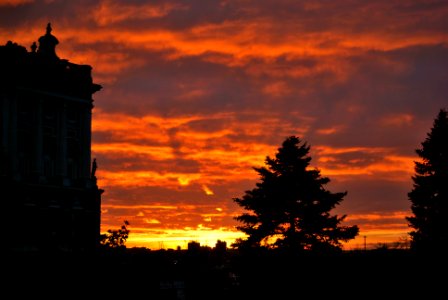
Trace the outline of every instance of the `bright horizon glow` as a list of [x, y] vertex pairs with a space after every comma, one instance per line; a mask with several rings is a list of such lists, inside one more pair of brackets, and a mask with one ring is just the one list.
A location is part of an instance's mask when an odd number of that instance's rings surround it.
[[152, 250], [169, 249], [177, 249], [178, 245], [182, 249], [187, 249], [188, 243], [191, 242], [198, 242], [202, 246], [206, 246], [214, 248], [218, 240], [227, 242], [227, 248], [238, 238], [244, 237], [243, 233], [235, 231], [202, 229], [197, 229], [195, 230], [166, 230], [164, 238], [156, 237], [143, 233], [131, 233], [126, 243], [127, 248], [138, 247], [144, 247]]
[[[141, 247], [152, 250], [171, 249], [187, 249], [188, 242], [198, 242], [202, 246], [206, 246], [214, 248], [218, 240], [227, 242], [227, 248], [231, 248], [231, 244], [238, 238], [245, 238], [246, 234], [236, 231], [209, 230], [204, 232], [203, 230], [183, 231], [174, 230], [165, 233], [165, 237], [149, 236], [144, 233], [131, 233], [126, 243], [126, 248]], [[363, 231], [354, 239], [348, 242], [342, 242], [342, 250], [364, 250], [364, 237], [366, 237], [366, 248], [371, 249], [378, 248], [385, 244], [392, 246], [396, 243], [403, 243], [406, 239], [409, 241], [408, 231], [386, 230], [375, 230], [371, 231]]]

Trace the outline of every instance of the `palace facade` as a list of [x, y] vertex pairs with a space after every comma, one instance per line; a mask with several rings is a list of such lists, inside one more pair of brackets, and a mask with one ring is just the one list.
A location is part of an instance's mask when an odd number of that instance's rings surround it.
[[28, 51], [25, 47], [9, 41], [0, 49], [0, 194], [3, 223], [4, 241], [9, 249], [17, 251], [55, 251], [82, 252], [94, 250], [98, 245], [100, 234], [100, 214], [102, 189], [98, 188], [95, 175], [96, 165], [92, 167], [91, 150], [91, 131], [93, 100], [92, 95], [101, 89], [100, 85], [93, 83], [91, 74], [92, 66], [75, 64], [57, 56], [56, 47], [59, 41], [52, 33], [51, 23], [48, 23], [45, 34], [38, 39], [38, 44], [33, 43]]

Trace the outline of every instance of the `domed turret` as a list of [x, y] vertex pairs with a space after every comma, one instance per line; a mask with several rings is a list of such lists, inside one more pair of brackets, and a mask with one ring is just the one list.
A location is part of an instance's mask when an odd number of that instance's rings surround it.
[[39, 45], [37, 52], [40, 54], [45, 56], [49, 58], [58, 58], [55, 51], [56, 46], [59, 42], [57, 38], [51, 34], [52, 29], [51, 27], [51, 23], [48, 23], [47, 26], [46, 30], [46, 34], [42, 36], [38, 39]]

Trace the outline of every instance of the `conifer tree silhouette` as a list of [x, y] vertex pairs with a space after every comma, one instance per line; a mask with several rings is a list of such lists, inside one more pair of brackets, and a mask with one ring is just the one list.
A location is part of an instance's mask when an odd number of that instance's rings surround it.
[[408, 193], [409, 200], [412, 202], [411, 208], [414, 216], [407, 217], [409, 224], [414, 230], [410, 232], [411, 240], [411, 248], [419, 252], [442, 253], [448, 249], [448, 118], [446, 110], [441, 109], [434, 121], [433, 125], [424, 142], [421, 143], [421, 148], [415, 151], [422, 160], [419, 162], [415, 161], [415, 174], [412, 178], [414, 183], [412, 191]]
[[248, 211], [236, 217], [243, 225], [236, 227], [249, 236], [245, 239], [239, 239], [232, 245], [239, 248], [267, 246], [268, 247], [290, 249], [295, 251], [310, 250], [319, 252], [324, 251], [341, 249], [341, 241], [347, 241], [354, 238], [358, 234], [359, 230], [357, 226], [341, 226], [340, 224], [346, 216], [331, 215], [330, 210], [340, 203], [347, 193], [332, 193], [324, 188], [325, 184], [329, 183], [330, 179], [326, 177], [322, 177], [318, 169], [308, 169], [311, 159], [309, 155], [310, 147], [295, 136], [289, 136], [282, 144], [274, 158], [267, 157], [265, 161], [267, 167], [254, 168], [259, 174], [261, 182], [256, 183], [256, 188], [245, 192], [243, 197], [233, 199], [236, 203]]

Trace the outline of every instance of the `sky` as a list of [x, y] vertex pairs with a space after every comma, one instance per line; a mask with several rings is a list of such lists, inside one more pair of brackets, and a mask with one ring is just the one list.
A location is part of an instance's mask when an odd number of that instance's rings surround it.
[[165, 0], [143, 1], [83, 0], [79, 1], [37, 0], [0, 0], [0, 45], [10, 40], [28, 48], [44, 34], [48, 22], [52, 23], [52, 34], [58, 38], [57, 55], [74, 63], [91, 65], [93, 80], [102, 86], [102, 90], [94, 94], [92, 153], [98, 164], [98, 185], [105, 190], [102, 197], [101, 230], [118, 229], [126, 219], [131, 224], [127, 247], [146, 247], [152, 249], [186, 247], [191, 240], [213, 247], [218, 239], [230, 243], [244, 235], [234, 227], [241, 225], [233, 218], [244, 211], [232, 199], [255, 187], [259, 178], [253, 167], [263, 166], [267, 156], [273, 157], [286, 137], [296, 135], [310, 145], [311, 167], [319, 169], [331, 182], [324, 187], [332, 192], [347, 192], [347, 197], [330, 213], [347, 216], [343, 225], [359, 225], [359, 236], [343, 247], [350, 249], [363, 247], [364, 241], [372, 247], [380, 243], [404, 241], [410, 229], [405, 218], [411, 214], [407, 193], [411, 191], [414, 162], [419, 160], [415, 151], [425, 139], [440, 109], [448, 107], [448, 1], [348, 0], [233, 0]]

